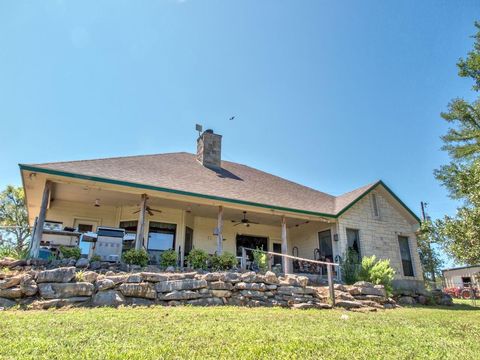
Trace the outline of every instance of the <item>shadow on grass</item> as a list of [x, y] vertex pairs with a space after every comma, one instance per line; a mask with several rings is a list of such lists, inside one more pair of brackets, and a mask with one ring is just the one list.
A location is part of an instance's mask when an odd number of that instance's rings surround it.
[[440, 310], [463, 311], [480, 311], [480, 301], [477, 301], [475, 306], [474, 307], [473, 303], [471, 304], [461, 303], [463, 304], [456, 303], [455, 302], [453, 306], [433, 305], [407, 305], [409, 306], [403, 305], [402, 307], [406, 308], [427, 309], [425, 310], [434, 309]]

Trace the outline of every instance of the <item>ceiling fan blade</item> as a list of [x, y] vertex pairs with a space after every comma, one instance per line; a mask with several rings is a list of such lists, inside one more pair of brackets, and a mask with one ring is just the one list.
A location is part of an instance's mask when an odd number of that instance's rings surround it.
[[260, 223], [252, 221], [248, 221], [248, 224], [260, 224]]
[[157, 212], [161, 213], [163, 211], [161, 210], [149, 208], [150, 211]]
[[139, 210], [135, 211], [134, 210], [133, 214], [139, 213], [141, 211]]
[[234, 225], [232, 226], [237, 226], [242, 224], [243, 223], [239, 222]]

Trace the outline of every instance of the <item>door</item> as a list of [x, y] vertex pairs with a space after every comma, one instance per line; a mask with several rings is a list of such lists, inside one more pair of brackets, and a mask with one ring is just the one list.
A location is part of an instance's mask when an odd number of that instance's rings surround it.
[[[78, 232], [82, 233], [91, 232], [95, 232], [97, 228], [98, 224], [98, 221], [89, 220], [75, 219], [74, 223], [74, 227]], [[81, 252], [81, 253], [83, 257], [87, 257], [89, 255], [92, 243], [90, 242], [85, 242], [81, 241], [79, 245]]]
[[326, 230], [318, 233], [319, 243], [319, 251], [320, 261], [326, 261], [333, 262], [333, 250], [332, 241], [331, 230]]

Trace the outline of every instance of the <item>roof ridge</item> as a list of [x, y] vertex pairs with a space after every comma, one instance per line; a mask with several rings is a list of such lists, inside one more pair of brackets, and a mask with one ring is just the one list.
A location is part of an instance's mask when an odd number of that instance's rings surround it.
[[194, 155], [194, 154], [183, 151], [178, 152], [158, 153], [152, 154], [132, 155], [122, 156], [108, 157], [89, 159], [78, 160], [64, 161], [59, 161], [43, 163], [30, 163], [26, 164], [22, 163], [21, 165], [39, 166], [64, 164], [69, 163], [74, 163], [94, 161], [107, 160], [119, 159], [132, 158], [136, 158], [147, 157], [167, 155], [176, 154], [183, 154]]

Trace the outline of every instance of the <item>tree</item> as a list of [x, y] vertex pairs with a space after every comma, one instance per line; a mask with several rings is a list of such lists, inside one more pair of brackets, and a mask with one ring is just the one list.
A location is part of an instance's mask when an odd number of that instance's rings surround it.
[[[460, 262], [471, 264], [480, 263], [480, 98], [472, 102], [461, 99], [454, 99], [448, 106], [448, 111], [440, 115], [452, 126], [442, 138], [444, 143], [443, 150], [447, 151], [451, 159], [450, 163], [435, 171], [435, 176], [449, 191], [451, 197], [462, 202], [455, 217], [446, 216], [435, 223], [435, 230], [431, 232], [429, 236], [434, 236], [441, 241], [447, 252]], [[459, 76], [474, 80], [473, 91], [477, 93], [480, 89], [480, 22], [476, 22], [477, 33], [473, 36], [475, 40], [473, 50], [469, 52], [466, 59], [460, 59], [457, 65], [459, 69]]]
[[15, 249], [19, 253], [26, 250], [31, 233], [31, 230], [28, 223], [28, 217], [26, 208], [24, 192], [22, 187], [17, 187], [10, 185], [0, 194], [0, 227], [3, 227], [4, 232], [13, 236], [13, 245]]
[[428, 218], [422, 222], [420, 230], [417, 235], [418, 251], [424, 274], [425, 281], [436, 282], [436, 279], [441, 277], [441, 267], [443, 266], [443, 262], [434, 246], [434, 245], [438, 243], [439, 236], [437, 233], [438, 230], [434, 223]]

